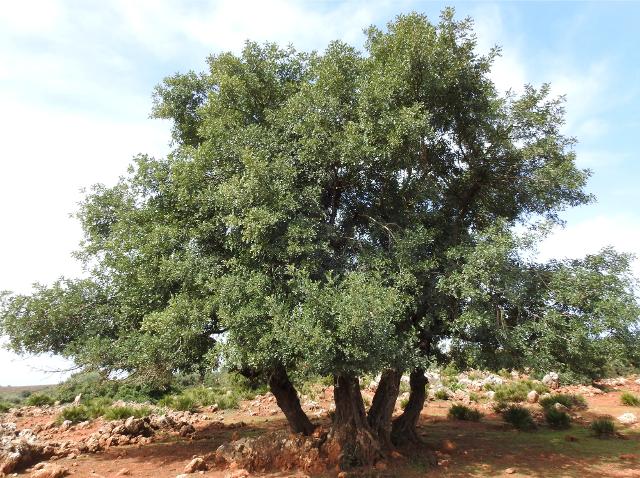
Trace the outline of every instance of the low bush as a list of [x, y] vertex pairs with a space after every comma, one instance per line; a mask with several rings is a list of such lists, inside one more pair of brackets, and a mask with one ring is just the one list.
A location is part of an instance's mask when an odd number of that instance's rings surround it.
[[501, 414], [511, 405], [507, 402], [503, 401], [499, 401], [494, 403], [492, 408], [496, 413]]
[[77, 395], [81, 394], [84, 399], [93, 399], [101, 397], [105, 397], [109, 398], [113, 401], [118, 400], [133, 402], [144, 402], [153, 401], [165, 394], [171, 389], [166, 386], [162, 387], [158, 385], [143, 383], [136, 383], [129, 379], [119, 380], [106, 378], [97, 372], [81, 372], [71, 376], [68, 380], [56, 387], [51, 392], [54, 399], [64, 403], [72, 402]]
[[448, 411], [448, 417], [451, 419], [463, 420], [468, 421], [479, 421], [482, 415], [478, 410], [467, 407], [463, 405], [458, 404], [454, 404]]
[[446, 389], [441, 389], [443, 388], [436, 390], [436, 392], [434, 394], [435, 399], [440, 400], [447, 400], [449, 399], [449, 395]]
[[409, 399], [407, 398], [403, 398], [402, 400], [401, 398], [400, 406], [403, 410], [405, 409], [409, 402]]
[[232, 389], [227, 391], [210, 387], [199, 386], [186, 389], [181, 394], [166, 396], [158, 402], [158, 405], [182, 411], [194, 411], [201, 407], [215, 405], [221, 409], [232, 409], [238, 407], [240, 400], [254, 398], [256, 392], [248, 393], [244, 390]]
[[526, 401], [527, 395], [530, 391], [534, 390], [540, 394], [548, 392], [548, 388], [540, 382], [529, 380], [522, 380], [500, 384], [487, 384], [485, 387], [486, 390], [493, 390], [495, 393], [494, 399], [497, 401], [514, 402], [521, 402]]
[[623, 405], [636, 407], [640, 406], [640, 397], [629, 392], [624, 392], [621, 396], [621, 402]]
[[570, 428], [571, 424], [571, 418], [569, 414], [563, 411], [556, 410], [556, 409], [552, 407], [545, 410], [545, 419], [550, 428], [557, 429], [557, 430]]
[[597, 438], [609, 438], [615, 436], [615, 426], [613, 420], [609, 418], [604, 417], [595, 420], [591, 423], [590, 428]]
[[91, 399], [82, 404], [69, 406], [63, 409], [57, 418], [57, 422], [60, 423], [66, 420], [69, 420], [74, 423], [77, 423], [94, 419], [104, 415], [111, 405], [112, 401], [106, 397]]
[[509, 405], [502, 413], [503, 419], [512, 425], [517, 429], [523, 431], [530, 431], [535, 429], [536, 427], [535, 423], [530, 412], [527, 408], [517, 405]]
[[12, 404], [11, 404], [7, 402], [0, 402], [0, 413], [5, 413], [7, 412], [12, 408]]
[[51, 397], [45, 394], [39, 393], [33, 393], [28, 396], [25, 401], [26, 405], [33, 406], [38, 406], [51, 405], [55, 402]]
[[480, 396], [478, 393], [474, 392], [470, 392], [469, 395], [469, 400], [476, 403], [480, 402]]
[[151, 409], [148, 407], [117, 406], [116, 406], [111, 407], [107, 408], [103, 415], [105, 419], [109, 420], [113, 420], [126, 419], [130, 417], [140, 418], [148, 416], [151, 414]]
[[579, 409], [587, 409], [587, 403], [582, 395], [568, 394], [554, 394], [539, 400], [539, 404], [545, 409], [551, 408], [557, 403], [559, 403], [570, 409], [574, 410]]

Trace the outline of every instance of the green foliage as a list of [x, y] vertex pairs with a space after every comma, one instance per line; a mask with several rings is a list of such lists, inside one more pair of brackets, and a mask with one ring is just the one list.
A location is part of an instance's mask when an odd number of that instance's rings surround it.
[[459, 420], [472, 421], [478, 421], [482, 418], [482, 413], [475, 409], [470, 408], [463, 405], [457, 404], [453, 404], [450, 408], [448, 412], [448, 417]]
[[501, 414], [511, 405], [509, 402], [503, 401], [498, 401], [494, 403], [492, 407], [495, 412], [499, 414]]
[[470, 392], [469, 395], [469, 400], [473, 402], [480, 402], [481, 398], [479, 394], [475, 392]]
[[[537, 264], [525, 258], [532, 241], [513, 236], [513, 227], [535, 217], [558, 223], [561, 210], [591, 201], [584, 188], [590, 172], [577, 168], [572, 138], [563, 136], [564, 106], [547, 85], [504, 95], [493, 84], [490, 73], [498, 48], [479, 55], [470, 20], [456, 20], [452, 9], [445, 9], [436, 23], [417, 13], [397, 16], [385, 29], [369, 28], [363, 52], [336, 40], [321, 53], [301, 53], [290, 47], [248, 42], [239, 54], [222, 53], [209, 56], [205, 72], [172, 75], [155, 89], [153, 115], [172, 122], [173, 151], [165, 158], [136, 157], [129, 171], [113, 186], [96, 185], [88, 191], [77, 215], [85, 235], [78, 257], [90, 272], [87, 278], [36, 286], [34, 294], [4, 297], [0, 309], [0, 329], [15, 352], [56, 352], [89, 369], [125, 373], [130, 377], [113, 391], [96, 391], [80, 382], [59, 392], [66, 402], [78, 393], [142, 400], [170, 393], [173, 375], [205, 374], [222, 362], [234, 370], [251, 370], [263, 376], [277, 366], [306, 375], [375, 374], [389, 366], [406, 369], [427, 361], [465, 366], [470, 362], [492, 368], [531, 366], [540, 371], [559, 363], [576, 376], [594, 376], [615, 360], [639, 364], [637, 314], [629, 257], [610, 250], [578, 260]], [[216, 400], [230, 407], [241, 397], [214, 392], [179, 393], [182, 408]], [[451, 342], [448, 352], [440, 351], [426, 336]]]
[[[63, 403], [67, 403], [72, 402], [77, 395], [81, 394], [84, 400], [105, 397], [115, 400], [120, 400], [130, 402], [146, 402], [153, 401], [166, 393], [165, 389], [156, 387], [153, 383], [142, 383], [131, 380], [117, 380], [109, 379], [98, 373], [94, 372], [84, 372], [72, 375], [69, 379], [54, 388], [51, 393], [55, 399]], [[170, 383], [167, 387], [171, 387]]]
[[57, 419], [57, 422], [60, 423], [65, 420], [69, 420], [75, 423], [95, 419], [99, 417], [103, 417], [108, 420], [126, 419], [132, 416], [137, 418], [141, 418], [150, 415], [151, 409], [145, 406], [140, 407], [123, 405], [115, 406], [112, 405], [112, 400], [106, 397], [88, 400], [81, 404], [68, 406], [63, 409]]
[[256, 391], [246, 387], [239, 382], [235, 382], [234, 386], [225, 388], [215, 387], [208, 387], [203, 385], [188, 388], [182, 391], [180, 394], [168, 395], [158, 401], [158, 405], [184, 411], [194, 411], [201, 407], [216, 405], [221, 409], [230, 409], [237, 408], [241, 400], [253, 399], [256, 395]]
[[571, 418], [569, 414], [563, 411], [556, 410], [556, 409], [552, 407], [550, 408], [546, 408], [544, 413], [545, 419], [549, 426], [554, 429], [568, 429], [571, 425]]
[[640, 397], [630, 392], [623, 392], [621, 396], [621, 402], [623, 405], [636, 407], [640, 406]]
[[435, 399], [440, 400], [448, 400], [449, 398], [449, 394], [446, 389], [442, 388], [436, 390], [434, 394]]
[[62, 410], [57, 419], [58, 423], [61, 423], [62, 421], [69, 420], [75, 423], [91, 420], [104, 415], [111, 405], [111, 400], [107, 398], [97, 398], [90, 400], [88, 400], [81, 404], [68, 406]]
[[409, 402], [409, 399], [407, 398], [403, 398], [402, 400], [401, 398], [400, 405], [401, 409], [405, 409]]
[[504, 420], [512, 425], [517, 429], [523, 431], [530, 431], [536, 428], [535, 422], [533, 420], [531, 413], [527, 408], [517, 405], [510, 405], [502, 411], [502, 416]]
[[151, 415], [151, 409], [148, 407], [117, 406], [111, 406], [104, 411], [103, 415], [106, 420], [115, 420], [126, 419], [130, 417], [141, 418]]
[[25, 404], [31, 406], [36, 406], [53, 405], [54, 401], [50, 396], [45, 394], [39, 393], [34, 393], [29, 395], [27, 399], [25, 400]]
[[537, 391], [539, 393], [544, 393], [548, 391], [548, 388], [540, 382], [525, 380], [498, 384], [486, 384], [485, 389], [494, 391], [495, 395], [494, 399], [499, 402], [521, 402], [526, 401], [528, 393], [533, 390]]
[[615, 425], [612, 419], [602, 417], [604, 418], [598, 418], [591, 422], [590, 428], [597, 438], [610, 438], [615, 436]]
[[587, 403], [585, 399], [582, 395], [572, 394], [553, 394], [547, 397], [546, 397], [539, 400], [539, 404], [545, 409], [551, 409], [556, 403], [560, 403], [569, 409], [576, 410], [585, 409], [588, 407]]
[[0, 401], [0, 413], [5, 413], [9, 411], [12, 407], [12, 404], [8, 403], [10, 402]]

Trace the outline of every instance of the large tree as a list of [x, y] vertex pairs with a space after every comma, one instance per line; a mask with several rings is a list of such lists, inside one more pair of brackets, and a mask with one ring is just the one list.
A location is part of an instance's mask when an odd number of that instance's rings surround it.
[[[333, 375], [336, 409], [332, 438], [341, 448], [343, 465], [372, 462], [394, 442], [418, 439], [414, 429], [425, 399], [425, 366], [446, 359], [490, 365], [547, 365], [561, 359], [564, 369], [588, 375], [610, 354], [624, 355], [633, 344], [638, 310], [628, 274], [628, 259], [611, 251], [573, 263], [538, 264], [521, 260], [511, 228], [543, 219], [557, 223], [559, 211], [591, 200], [583, 190], [589, 173], [576, 167], [572, 139], [562, 135], [562, 100], [549, 97], [549, 87], [526, 87], [521, 95], [499, 93], [488, 75], [498, 50], [479, 55], [470, 20], [456, 21], [452, 10], [445, 10], [437, 24], [418, 14], [397, 17], [385, 30], [368, 29], [365, 53], [333, 41], [321, 55], [248, 42], [240, 55], [225, 53], [210, 57], [208, 71], [168, 77], [156, 90], [154, 116], [172, 120], [174, 151], [165, 159], [137, 157], [129, 173], [114, 187], [96, 186], [87, 196], [78, 213], [86, 235], [79, 255], [89, 271], [88, 278], [38, 288], [32, 295], [8, 297], [2, 311], [2, 328], [16, 351], [51, 351], [71, 357], [80, 365], [164, 380], [176, 372], [214, 366], [221, 359], [226, 366], [267, 379], [294, 432], [310, 433], [314, 427], [301, 409], [289, 373]], [[382, 378], [368, 415], [360, 394], [359, 376], [382, 372]], [[404, 413], [391, 424], [401, 373], [411, 372], [411, 397]], [[544, 360], [528, 360], [532, 343], [546, 353]], [[574, 292], [588, 283], [590, 293]], [[567, 349], [563, 333], [572, 340]]]

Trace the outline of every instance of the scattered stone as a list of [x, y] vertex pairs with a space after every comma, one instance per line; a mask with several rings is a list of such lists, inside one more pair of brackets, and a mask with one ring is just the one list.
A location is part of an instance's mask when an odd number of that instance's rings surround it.
[[74, 398], [73, 405], [79, 405], [82, 397], [82, 393], [80, 393]]
[[197, 471], [204, 471], [208, 470], [208, 466], [202, 457], [195, 457], [186, 465], [184, 469], [184, 473], [194, 473]]
[[549, 372], [543, 377], [542, 382], [545, 385], [551, 389], [555, 389], [559, 388], [559, 374], [556, 372]]
[[513, 474], [517, 471], [513, 468], [507, 468], [506, 470], [505, 468], [505, 473], [508, 474]]
[[62, 478], [69, 474], [69, 469], [59, 466], [49, 464], [44, 467], [32, 473], [31, 478]]
[[488, 391], [487, 390], [486, 395], [489, 401], [490, 400], [494, 400], [495, 396], [495, 391]]
[[70, 429], [73, 423], [71, 420], [64, 420], [60, 426], [60, 430], [65, 431]]
[[179, 435], [182, 437], [186, 437], [192, 435], [196, 432], [195, 428], [189, 423], [186, 423], [182, 424], [179, 430]]
[[527, 395], [527, 401], [530, 403], [537, 403], [539, 399], [539, 394], [537, 391], [533, 390], [531, 390]]
[[117, 472], [115, 476], [119, 477], [122, 476], [128, 476], [132, 474], [128, 468], [122, 468]]
[[630, 425], [638, 422], [638, 419], [635, 414], [631, 413], [628, 412], [623, 414], [618, 417], [618, 421], [622, 422], [621, 423]]
[[569, 412], [569, 408], [562, 404], [557, 402], [554, 404], [554, 408], [558, 411], [561, 412], [565, 412], [565, 413]]

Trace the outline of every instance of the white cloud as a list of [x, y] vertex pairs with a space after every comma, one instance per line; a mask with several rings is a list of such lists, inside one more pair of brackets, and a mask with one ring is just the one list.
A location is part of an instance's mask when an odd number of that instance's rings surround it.
[[473, 15], [474, 19], [474, 27], [478, 40], [478, 50], [482, 53], [488, 53], [491, 48], [498, 46], [502, 49], [499, 57], [495, 59], [490, 76], [500, 92], [511, 90], [517, 93], [522, 91], [528, 80], [526, 64], [522, 51], [522, 39], [507, 32], [501, 9], [496, 5], [484, 5], [480, 8], [477, 8]]
[[54, 384], [58, 383], [66, 378], [70, 375], [69, 369], [73, 367], [72, 363], [60, 357], [50, 355], [30, 356], [22, 357], [0, 348], [0, 363], [3, 367], [0, 371], [0, 386], [10, 385], [15, 386], [21, 386], [39, 384]]
[[640, 277], [640, 223], [640, 219], [636, 216], [625, 214], [615, 214], [611, 215], [600, 215], [570, 223], [563, 228], [559, 228], [542, 243], [539, 248], [539, 259], [544, 260], [582, 257], [588, 254], [596, 253], [604, 247], [613, 246], [619, 251], [635, 254], [636, 258], [633, 265], [634, 276]]
[[147, 120], [145, 114], [135, 118], [108, 119], [76, 113], [50, 111], [18, 104], [0, 96], [4, 100], [4, 113], [0, 120], [0, 128], [3, 132], [0, 184], [0, 212], [4, 231], [0, 237], [0, 290], [28, 291], [31, 283], [37, 281], [50, 282], [62, 274], [75, 275], [80, 272], [79, 265], [69, 257], [82, 238], [78, 222], [68, 216], [77, 209], [76, 203], [81, 199], [80, 189], [97, 182], [113, 183], [124, 172], [133, 155], [139, 152], [161, 155], [167, 151], [167, 125], [161, 122]]

